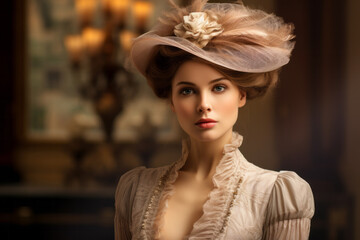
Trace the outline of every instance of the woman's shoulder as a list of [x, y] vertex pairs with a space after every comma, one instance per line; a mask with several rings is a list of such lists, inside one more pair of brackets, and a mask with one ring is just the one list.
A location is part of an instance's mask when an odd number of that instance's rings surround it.
[[142, 172], [147, 169], [143, 166], [138, 166], [140, 167], [136, 167], [130, 170], [129, 170], [123, 174], [122, 174], [120, 178], [119, 183], [126, 184], [130, 184], [132, 183], [141, 176]]
[[311, 188], [309, 184], [303, 179], [299, 175], [292, 171], [281, 171], [277, 173], [277, 178], [274, 183], [272, 191], [270, 195], [268, 207], [268, 221], [272, 222], [277, 221], [294, 219], [309, 218], [309, 219], [313, 216], [314, 212], [314, 200]]
[[283, 193], [294, 194], [298, 197], [313, 198], [312, 193], [310, 185], [302, 178], [295, 172], [291, 171], [276, 171], [264, 169], [252, 164], [249, 165], [251, 166], [247, 168], [248, 172], [248, 177], [261, 184], [265, 184], [269, 187], [272, 192], [272, 197], [279, 197], [284, 195], [277, 196], [276, 193], [283, 192]]
[[151, 168], [147, 168], [143, 166], [137, 167], [128, 171], [121, 176], [119, 180], [116, 188], [115, 197], [115, 205], [118, 212], [122, 215], [129, 215], [130, 210], [135, 201], [136, 196], [141, 195], [146, 196], [146, 191], [149, 191], [156, 182], [161, 173], [167, 168], [165, 167]]
[[120, 190], [127, 191], [131, 190], [129, 189], [137, 188], [138, 185], [141, 184], [145, 183], [147, 185], [153, 183], [164, 170], [167, 167], [147, 168], [143, 166], [141, 166], [132, 169], [126, 172], [120, 177], [117, 188], [117, 192]]
[[271, 193], [267, 207], [266, 216], [264, 224], [264, 235], [263, 239], [308, 239], [310, 230], [311, 220], [314, 214], [314, 201], [311, 189], [308, 183], [294, 172], [288, 171], [279, 172]]
[[261, 192], [265, 192], [268, 194], [267, 217], [267, 221], [274, 221], [283, 219], [310, 218], [314, 215], [314, 201], [312, 191], [310, 185], [296, 173], [292, 171], [275, 171], [264, 169], [252, 164], [249, 164], [248, 170], [246, 175], [248, 184], [253, 191], [261, 189]]
[[302, 178], [296, 173], [292, 171], [280, 171], [274, 185], [272, 197], [279, 200], [281, 199], [289, 201], [293, 201], [299, 204], [311, 204], [307, 207], [312, 207], [313, 203], [313, 196], [311, 188], [309, 184]]
[[292, 190], [295, 191], [302, 190], [305, 192], [311, 192], [311, 189], [309, 184], [295, 172], [293, 171], [279, 171], [278, 174], [277, 181], [276, 179], [274, 188], [284, 189], [284, 187], [290, 191]]

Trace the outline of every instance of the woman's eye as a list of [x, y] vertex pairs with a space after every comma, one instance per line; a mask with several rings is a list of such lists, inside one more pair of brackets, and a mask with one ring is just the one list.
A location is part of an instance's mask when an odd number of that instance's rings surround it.
[[193, 89], [189, 88], [183, 88], [185, 89], [181, 89], [180, 92], [181, 95], [188, 95], [193, 93], [194, 92]]
[[227, 88], [225, 86], [219, 85], [217, 86], [216, 86], [212, 89], [216, 92], [222, 92]]

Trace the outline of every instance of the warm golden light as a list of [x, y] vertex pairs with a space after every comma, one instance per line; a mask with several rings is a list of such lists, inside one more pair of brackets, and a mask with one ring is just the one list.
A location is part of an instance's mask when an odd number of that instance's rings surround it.
[[145, 29], [149, 16], [152, 14], [153, 10], [153, 5], [151, 2], [142, 0], [140, 1], [136, 1], [133, 6], [133, 10], [137, 25], [138, 29], [143, 30]]
[[81, 58], [83, 51], [83, 44], [82, 37], [79, 35], [70, 35], [65, 38], [65, 45], [68, 52], [70, 56], [71, 61], [75, 62], [79, 62]]
[[85, 25], [91, 23], [94, 13], [96, 5], [96, 1], [94, 0], [76, 0], [75, 4], [76, 10], [77, 13], [80, 19], [81, 23]]
[[113, 14], [126, 14], [126, 12], [130, 4], [130, 1], [128, 0], [111, 0], [111, 7]]
[[112, 13], [113, 17], [117, 24], [120, 24], [120, 26], [125, 23], [128, 10], [130, 2], [129, 0], [112, 0], [112, 4], [111, 5], [112, 9]]
[[151, 2], [145, 1], [136, 1], [134, 4], [133, 8], [134, 10], [134, 14], [136, 18], [148, 18], [151, 13], [152, 13], [153, 9], [153, 4]]
[[118, 24], [122, 24], [125, 22], [127, 13], [130, 5], [130, 0], [102, 0], [102, 7], [104, 11], [107, 16], [111, 16]]
[[136, 37], [135, 33], [132, 32], [128, 30], [125, 30], [120, 32], [119, 37], [120, 43], [122, 48], [127, 52], [130, 50], [132, 44], [132, 40]]
[[105, 34], [100, 30], [93, 28], [87, 27], [89, 28], [85, 28], [82, 33], [82, 39], [89, 53], [93, 55], [98, 53], [99, 52], [101, 48], [105, 38]]

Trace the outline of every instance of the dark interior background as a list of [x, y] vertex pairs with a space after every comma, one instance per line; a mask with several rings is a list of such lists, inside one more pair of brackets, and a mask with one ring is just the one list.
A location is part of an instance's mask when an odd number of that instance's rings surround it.
[[[295, 24], [296, 44], [290, 64], [283, 69], [280, 83], [273, 96], [274, 105], [271, 111], [274, 117], [274, 126], [275, 146], [278, 158], [276, 168], [293, 170], [309, 182], [313, 190], [316, 203], [316, 212], [312, 224], [311, 239], [360, 239], [360, 188], [359, 159], [360, 126], [359, 95], [360, 57], [359, 2], [355, 0], [340, 1], [330, 0], [273, 0], [273, 7], [276, 14]], [[24, 70], [26, 55], [25, 43], [26, 38], [24, 2], [20, 0], [2, 2], [4, 6], [0, 9], [0, 23], [2, 30], [0, 41], [0, 65], [1, 71], [0, 90], [0, 184], [3, 188], [0, 193], [0, 229], [1, 239], [20, 239], [28, 236], [47, 239], [111, 239], [113, 232], [111, 219], [112, 215], [113, 196], [107, 191], [101, 196], [88, 193], [80, 195], [75, 193], [43, 192], [29, 193], [19, 168], [19, 151], [25, 148], [31, 148], [39, 150], [60, 147], [52, 143], [27, 143], [23, 135], [25, 90], [24, 86], [26, 75]], [[265, 1], [256, 1], [259, 7], [269, 4]], [[15, 185], [26, 186], [15, 191], [10, 187]], [[245, 4], [252, 4], [252, 0], [246, 0]], [[37, 219], [34, 213], [41, 213]], [[67, 221], [69, 215], [73, 221]]]

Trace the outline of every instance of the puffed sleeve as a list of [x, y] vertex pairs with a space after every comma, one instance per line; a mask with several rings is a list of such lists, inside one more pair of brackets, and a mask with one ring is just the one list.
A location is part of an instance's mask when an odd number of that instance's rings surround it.
[[129, 171], [122, 175], [117, 186], [115, 194], [115, 209], [114, 226], [115, 240], [130, 240], [132, 236], [130, 230], [132, 218], [132, 206], [136, 192], [137, 187], [139, 182], [139, 178], [142, 170], [145, 167], [139, 167]]
[[293, 172], [284, 171], [280, 173], [275, 183], [268, 203], [266, 220], [265, 222], [263, 239], [268, 240], [286, 240], [290, 239], [295, 240], [304, 240], [309, 238], [311, 219], [314, 214], [314, 201], [312, 192], [309, 184]]

